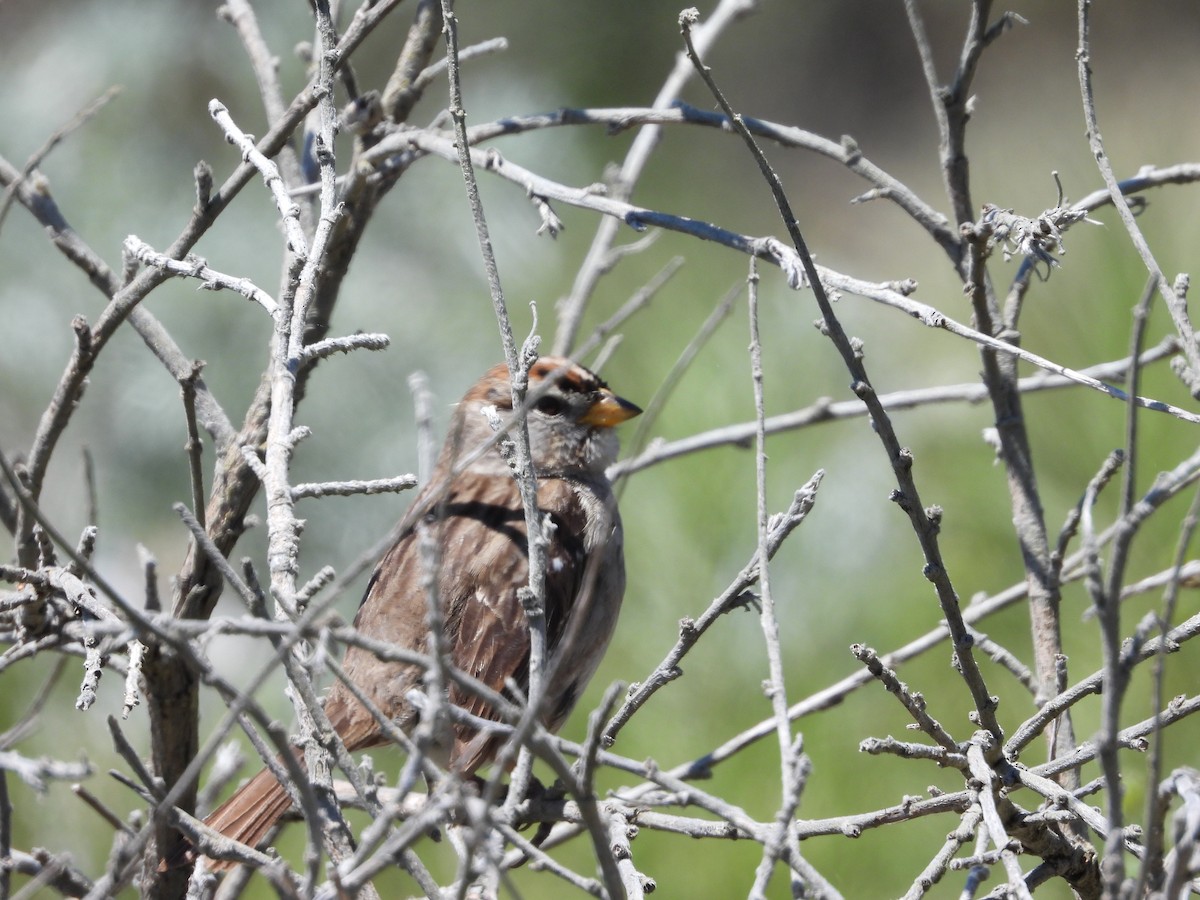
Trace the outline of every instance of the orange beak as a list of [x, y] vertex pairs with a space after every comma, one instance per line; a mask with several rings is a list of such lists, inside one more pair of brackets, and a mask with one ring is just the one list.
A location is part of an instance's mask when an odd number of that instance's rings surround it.
[[579, 421], [584, 424], [597, 427], [612, 427], [640, 414], [643, 410], [634, 404], [616, 395], [606, 387], [597, 391], [595, 400]]

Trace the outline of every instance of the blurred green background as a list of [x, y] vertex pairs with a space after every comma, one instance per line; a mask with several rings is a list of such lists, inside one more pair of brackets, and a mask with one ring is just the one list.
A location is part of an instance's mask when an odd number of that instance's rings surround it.
[[[0, 153], [18, 166], [81, 107], [114, 84], [122, 94], [41, 166], [68, 221], [116, 268], [127, 233], [166, 248], [193, 207], [192, 166], [207, 159], [220, 182], [238, 162], [205, 110], [218, 97], [247, 132], [265, 131], [257, 90], [234, 30], [207, 3], [4, 0], [0, 5]], [[453, 400], [502, 353], [457, 168], [430, 158], [414, 167], [385, 201], [356, 258], [334, 319], [334, 332], [383, 331], [393, 339], [388, 352], [335, 358], [320, 367], [297, 418], [315, 432], [296, 455], [295, 480], [390, 477], [418, 466], [408, 374], [428, 372], [441, 434]], [[770, 438], [769, 505], [778, 510], [818, 467], [828, 472], [814, 514], [779, 554], [771, 574], [783, 631], [791, 702], [855, 671], [851, 641], [888, 651], [933, 628], [941, 617], [905, 517], [887, 500], [893, 477], [870, 427], [860, 419]], [[707, 59], [735, 107], [750, 115], [857, 141], [868, 157], [945, 211], [932, 110], [901, 2], [770, 2], [726, 32]], [[86, 525], [82, 449], [94, 454], [99, 491], [99, 567], [130, 596], [140, 596], [139, 541], [158, 557], [165, 595], [187, 545], [171, 503], [189, 499], [178, 387], [127, 328], [105, 349], [52, 467], [43, 506], [69, 536]], [[727, 447], [658, 466], [633, 476], [623, 494], [630, 590], [608, 659], [564, 734], [577, 740], [607, 683], [643, 679], [675, 641], [680, 617], [698, 615], [745, 564], [754, 548], [754, 455]], [[676, 4], [642, 0], [534, 4], [495, 0], [459, 5], [463, 45], [503, 34], [510, 49], [468, 64], [464, 91], [470, 124], [562, 107], [647, 106], [680, 51]], [[1055, 170], [1072, 199], [1101, 185], [1085, 139], [1076, 74], [1074, 4], [1011, 2], [1028, 21], [984, 54], [969, 142], [975, 200], [1033, 215], [1056, 203]], [[1092, 54], [1100, 123], [1117, 175], [1200, 157], [1200, 6], [1191, 0], [1096, 5]], [[71, 317], [98, 315], [102, 298], [61, 258], [23, 209], [10, 210], [0, 238], [0, 448], [10, 455], [25, 451], [71, 350]], [[962, 599], [1023, 580], [1003, 476], [980, 432], [992, 423], [988, 406], [956, 405], [894, 415], [902, 441], [913, 448], [923, 502], [945, 506], [941, 546]], [[818, 262], [865, 280], [918, 279], [918, 298], [965, 322], [970, 313], [949, 263], [928, 237], [888, 203], [849, 204], [867, 185], [829, 160], [767, 144]], [[702, 754], [770, 714], [760, 686], [767, 670], [757, 618], [743, 611], [724, 618], [683, 663], [686, 677], [662, 691], [622, 734], [616, 751], [670, 766]], [[1022, 322], [1025, 348], [1076, 369], [1123, 356], [1145, 272], [1114, 213], [1069, 232], [1063, 266], [1031, 290]], [[601, 281], [588, 320], [600, 323], [676, 254], [685, 266], [632, 323], [604, 375], [620, 393], [644, 405], [705, 317], [748, 268], [739, 254], [668, 234]], [[868, 686], [834, 709], [799, 722], [814, 769], [799, 814], [813, 818], [877, 809], [962, 779], [924, 764], [857, 753], [863, 737], [906, 734], [907, 716], [883, 690]], [[738, 141], [711, 129], [668, 128], [633, 201], [754, 235], [783, 234], [767, 189]], [[556, 301], [568, 292], [597, 225], [593, 213], [558, 206], [568, 229], [555, 241], [534, 235], [538, 218], [519, 189], [481, 175], [483, 196], [515, 329], [524, 334], [535, 301], [548, 346]], [[208, 361], [205, 378], [235, 423], [259, 381], [270, 323], [250, 303], [178, 280], [156, 291], [147, 303], [189, 355]], [[1069, 390], [1030, 396], [1025, 404], [1048, 524], [1053, 533], [1109, 450], [1121, 444], [1125, 409], [1093, 391]], [[816, 305], [768, 269], [760, 289], [769, 414], [851, 397], [841, 359], [812, 326]], [[847, 331], [865, 340], [866, 364], [879, 392], [977, 380], [976, 348], [850, 295], [836, 305]], [[848, 898], [902, 895], [956, 823], [947, 817], [804, 843], [803, 852]], [[668, 440], [753, 417], [744, 301], [708, 345], [654, 426]], [[696, 842], [644, 830], [633, 845], [637, 863], [667, 897], [744, 896], [761, 851], [754, 843]], [[216, 268], [277, 292], [281, 239], [273, 205], [259, 183], [250, 185], [195, 250]], [[17, 846], [67, 850], [89, 873], [99, 873], [113, 834], [60, 783], [40, 797], [11, 777]], [[403, 513], [406, 497], [306, 500], [302, 575], [349, 564]], [[506, 158], [571, 186], [593, 183], [627, 151], [634, 133], [563, 127], [497, 142]], [[103, 717], [120, 710], [120, 679], [110, 674], [91, 713], [73, 710], [77, 673], [72, 669], [20, 752], [90, 759], [100, 773], [116, 765]], [[1156, 190], [1140, 223], [1167, 275], [1196, 269], [1200, 214], [1194, 186]], [[771, 738], [719, 768], [706, 787], [763, 820], [778, 806], [778, 750]], [[943, 647], [900, 671], [956, 738], [969, 737], [968, 698]], [[289, 99], [307, 78], [292, 48], [313, 35], [304, 3], [255, 3]], [[1195, 427], [1160, 415], [1143, 415], [1139, 486], [1195, 449]], [[1097, 634], [1081, 587], [1064, 590], [1063, 626], [1074, 679], [1099, 668]], [[412, 15], [404, 6], [354, 56], [361, 86], [383, 85]], [[968, 16], [965, 2], [922, 2], [943, 82], [950, 77]], [[1133, 576], [1168, 566], [1187, 499], [1171, 502], [1136, 545]], [[20, 715], [52, 663], [39, 658], [0, 675], [0, 730]], [[984, 666], [1009, 730], [1033, 710], [1027, 695], [1000, 669]], [[979, 627], [1028, 660], [1028, 617], [1018, 605]], [[1189, 722], [1169, 732], [1168, 762], [1197, 764], [1197, 727]], [[208, 645], [215, 662], [235, 681], [251, 643], [225, 638]], [[1191, 400], [1163, 366], [1147, 374], [1144, 393], [1191, 408]], [[1167, 695], [1196, 689], [1194, 647], [1172, 659]], [[559, 882], [525, 870], [515, 876], [525, 897], [561, 897]], [[123, 813], [137, 805], [129, 794], [101, 773], [88, 786]], [[1142, 762], [1130, 758], [1128, 811], [1140, 817]], [[426, 123], [445, 105], [444, 84], [434, 86], [412, 120]], [[1134, 682], [1125, 721], [1149, 715], [1144, 676]], [[1078, 707], [1077, 734], [1095, 731], [1098, 706]], [[276, 681], [262, 697], [282, 718], [291, 714]], [[239, 546], [265, 571], [261, 531]], [[1128, 604], [1129, 623], [1159, 603], [1152, 596]], [[1017, 264], [994, 260], [992, 278], [1005, 285]], [[137, 746], [147, 746], [139, 711], [126, 726]], [[956, 897], [962, 881], [952, 873], [932, 894]], [[1170, 330], [1159, 308], [1150, 319], [1151, 342]], [[690, 85], [684, 99], [711, 109], [703, 87]], [[778, 872], [771, 896], [788, 896], [786, 872]], [[587, 869], [586, 847], [562, 855]], [[1097, 513], [1102, 524], [1114, 513], [1111, 495]], [[352, 616], [357, 587], [340, 606]], [[1038, 896], [1069, 896], [1060, 884]]]

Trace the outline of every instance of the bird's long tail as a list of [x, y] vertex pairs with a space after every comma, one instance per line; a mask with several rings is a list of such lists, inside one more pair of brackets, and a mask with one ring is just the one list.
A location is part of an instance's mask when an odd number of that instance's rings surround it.
[[[292, 806], [292, 800], [286, 789], [275, 777], [269, 769], [264, 768], [205, 819], [205, 824], [227, 837], [256, 849], [268, 833]], [[234, 868], [236, 863], [220, 860], [210, 860], [208, 867], [214, 871], [224, 871]]]
[[[292, 801], [285, 787], [279, 782], [268, 768], [264, 768], [240, 788], [203, 821], [206, 825], [225, 836], [253, 848], [257, 847], [275, 825], [291, 809]], [[184, 851], [176, 858], [164, 860], [159, 869], [171, 868], [195, 860], [195, 852]], [[208, 870], [219, 872], [231, 870], [238, 864], [231, 861], [208, 859]]]

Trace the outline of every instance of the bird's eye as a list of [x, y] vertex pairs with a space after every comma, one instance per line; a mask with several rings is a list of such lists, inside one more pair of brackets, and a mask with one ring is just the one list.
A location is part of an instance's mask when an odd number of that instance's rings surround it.
[[560, 398], [547, 395], [538, 400], [535, 407], [538, 412], [548, 416], [558, 416], [563, 412], [564, 404]]

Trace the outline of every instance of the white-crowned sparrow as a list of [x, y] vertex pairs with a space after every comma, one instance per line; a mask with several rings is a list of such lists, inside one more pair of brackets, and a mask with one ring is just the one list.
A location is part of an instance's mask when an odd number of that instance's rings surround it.
[[[427, 620], [426, 560], [418, 531], [428, 529], [439, 551], [436, 583], [450, 664], [499, 692], [510, 678], [526, 689], [530, 647], [528, 622], [517, 592], [529, 582], [525, 517], [516, 479], [495, 445], [455, 474], [456, 464], [495, 436], [483, 409], [493, 405], [506, 422], [514, 415], [508, 369], [501, 363], [485, 374], [459, 402], [435, 469], [405, 518], [401, 536], [375, 569], [354, 623], [362, 634], [424, 655], [432, 650]], [[640, 413], [639, 408], [615, 395], [595, 374], [564, 359], [545, 356], [532, 365], [529, 388], [534, 404], [526, 415], [540, 511], [549, 518], [545, 595], [549, 682], [541, 705], [543, 723], [553, 731], [562, 725], [597, 667], [613, 633], [625, 588], [622, 526], [606, 468], [615, 461], [619, 444], [612, 427]], [[397, 725], [410, 732], [419, 715], [405, 696], [423, 685], [423, 668], [382, 660], [367, 650], [351, 646], [344, 657], [344, 673]], [[287, 792], [266, 768], [211, 814], [205, 824], [245, 844], [256, 846], [292, 804]], [[349, 750], [358, 750], [386, 742], [378, 723], [339, 680], [330, 691], [324, 710]], [[452, 726], [451, 746], [434, 749], [439, 762], [458, 775], [469, 775], [495, 755], [503, 741], [459, 723]], [[447, 695], [451, 703], [481, 717], [496, 719], [497, 713], [478, 697], [452, 684]]]

